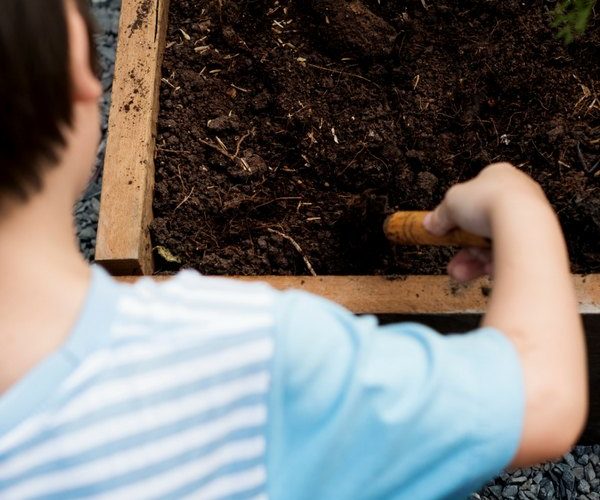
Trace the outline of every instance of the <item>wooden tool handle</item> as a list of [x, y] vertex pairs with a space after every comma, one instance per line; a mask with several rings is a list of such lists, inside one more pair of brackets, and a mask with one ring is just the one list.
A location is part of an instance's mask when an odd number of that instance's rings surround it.
[[423, 225], [423, 221], [428, 211], [404, 211], [402, 212], [397, 212], [388, 217], [384, 223], [384, 231], [387, 238], [395, 244], [404, 245], [424, 245], [474, 247], [489, 248], [491, 244], [489, 239], [481, 236], [476, 235], [460, 229], [455, 229], [442, 236], [437, 236], [428, 232]]

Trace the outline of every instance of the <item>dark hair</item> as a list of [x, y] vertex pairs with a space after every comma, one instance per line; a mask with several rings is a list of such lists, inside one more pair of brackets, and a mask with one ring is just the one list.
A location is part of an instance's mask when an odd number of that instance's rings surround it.
[[[10, 194], [25, 200], [30, 193], [41, 188], [41, 164], [54, 164], [58, 161], [57, 148], [66, 145], [62, 130], [72, 124], [71, 85], [69, 70], [69, 44], [65, 0], [0, 0], [0, 196]], [[93, 38], [93, 24], [86, 0], [74, 0], [89, 28], [92, 66], [96, 71], [96, 59]]]

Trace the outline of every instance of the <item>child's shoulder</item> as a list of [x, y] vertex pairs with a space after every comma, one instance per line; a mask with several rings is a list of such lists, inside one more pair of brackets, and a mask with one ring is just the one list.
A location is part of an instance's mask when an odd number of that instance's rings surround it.
[[171, 277], [163, 280], [146, 277], [127, 287], [127, 296], [158, 300], [172, 300], [193, 306], [223, 303], [227, 305], [245, 307], [250, 304], [255, 306], [268, 305], [272, 304], [280, 293], [264, 282], [256, 281], [247, 281], [223, 277], [205, 276], [193, 270], [184, 270]]
[[178, 336], [188, 341], [199, 340], [216, 335], [225, 336], [241, 335], [259, 331], [264, 333], [274, 329], [277, 318], [276, 310], [284, 294], [263, 283], [204, 276], [195, 271], [185, 270], [172, 277], [162, 281], [147, 277], [129, 285], [121, 285], [116, 303], [114, 319], [111, 336], [115, 340], [126, 338], [154, 338], [163, 337], [167, 342]]

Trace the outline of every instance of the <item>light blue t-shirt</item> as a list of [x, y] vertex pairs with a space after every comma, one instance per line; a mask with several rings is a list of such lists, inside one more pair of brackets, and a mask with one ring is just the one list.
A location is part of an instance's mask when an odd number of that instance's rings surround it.
[[188, 270], [160, 285], [147, 278], [135, 285], [120, 285], [95, 266], [91, 288], [79, 321], [65, 344], [0, 398], [0, 499], [67, 498], [216, 498], [327, 499], [461, 499], [474, 491], [508, 465], [518, 448], [524, 413], [524, 393], [521, 369], [514, 347], [501, 333], [487, 327], [464, 335], [443, 336], [422, 325], [409, 323], [380, 327], [373, 317], [358, 318], [333, 303], [301, 292], [278, 292], [265, 285], [202, 277]]

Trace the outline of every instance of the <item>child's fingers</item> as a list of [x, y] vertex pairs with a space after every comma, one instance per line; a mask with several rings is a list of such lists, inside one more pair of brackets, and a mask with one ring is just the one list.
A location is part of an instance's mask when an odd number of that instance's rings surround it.
[[448, 265], [448, 272], [451, 277], [460, 282], [466, 282], [487, 274], [491, 269], [491, 255], [484, 250], [469, 248], [460, 251], [451, 261]]
[[487, 248], [470, 247], [465, 249], [470, 255], [484, 263], [492, 263], [492, 253], [491, 249]]
[[458, 259], [452, 261], [448, 266], [448, 274], [457, 281], [462, 283], [470, 281], [479, 277], [485, 275], [485, 265], [478, 261], [473, 259]]
[[480, 260], [483, 265], [484, 272], [483, 274], [492, 276], [494, 269], [492, 249], [486, 248], [470, 247], [466, 249], [471, 255]]
[[446, 203], [442, 202], [435, 210], [427, 214], [423, 222], [424, 227], [431, 233], [437, 235], [443, 235], [455, 227], [457, 225], [452, 221]]

